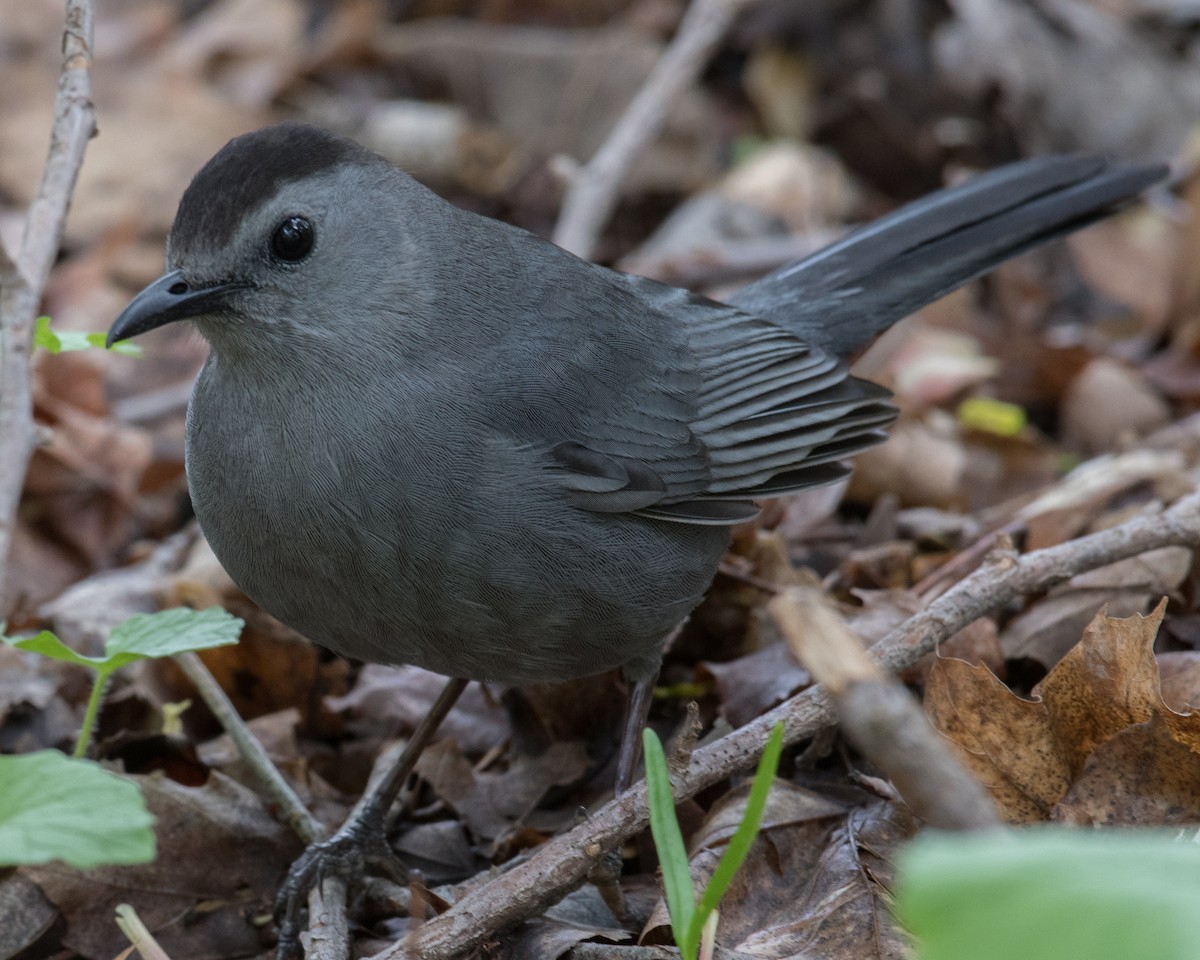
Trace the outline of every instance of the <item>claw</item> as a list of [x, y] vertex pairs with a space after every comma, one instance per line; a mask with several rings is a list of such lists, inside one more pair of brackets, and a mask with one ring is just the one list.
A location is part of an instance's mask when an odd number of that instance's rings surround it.
[[354, 815], [331, 838], [310, 845], [292, 866], [275, 902], [274, 912], [279, 932], [276, 960], [298, 960], [303, 956], [300, 944], [300, 934], [310, 891], [324, 877], [332, 875], [349, 881], [365, 875], [367, 864], [383, 866], [383, 872], [402, 884], [407, 881], [408, 869], [387, 843], [385, 821], [387, 812], [416, 763], [419, 756], [467, 684], [464, 679], [450, 679], [410, 739], [401, 756], [387, 773], [376, 781], [362, 800]]

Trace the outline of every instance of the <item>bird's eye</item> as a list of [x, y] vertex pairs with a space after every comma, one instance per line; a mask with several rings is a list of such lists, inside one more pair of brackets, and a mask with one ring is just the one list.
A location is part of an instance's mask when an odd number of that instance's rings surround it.
[[314, 241], [314, 231], [310, 220], [300, 216], [291, 216], [286, 219], [276, 228], [271, 241], [271, 249], [275, 256], [284, 261], [297, 262], [305, 258], [312, 249]]

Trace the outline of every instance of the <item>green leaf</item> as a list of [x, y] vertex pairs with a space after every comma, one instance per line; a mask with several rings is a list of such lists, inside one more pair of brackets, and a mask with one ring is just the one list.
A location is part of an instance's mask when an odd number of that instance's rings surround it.
[[56, 333], [50, 328], [50, 318], [46, 316], [39, 316], [35, 321], [34, 336], [33, 340], [36, 347], [40, 347], [54, 353], [59, 353], [62, 349], [62, 341]]
[[689, 931], [689, 941], [698, 943], [705, 923], [716, 908], [750, 850], [759, 830], [771, 786], [775, 778], [783, 746], [784, 725], [781, 721], [775, 725], [765, 747], [756, 772], [741, 820], [701, 897], [699, 904], [691, 922], [693, 930]]
[[653, 731], [647, 728], [642, 731], [647, 785], [647, 797], [652, 836], [659, 855], [668, 909], [676, 941], [684, 960], [692, 960], [696, 955], [695, 943], [689, 950], [685, 943], [686, 935], [691, 926], [695, 907], [695, 893], [691, 878], [686, 850], [675, 812], [667, 765], [660, 741]]
[[93, 347], [104, 349], [117, 354], [130, 357], [139, 358], [143, 357], [143, 350], [140, 345], [129, 341], [120, 341], [109, 346], [107, 342], [107, 334], [103, 332], [85, 333], [88, 344]]
[[1200, 934], [1200, 846], [1161, 832], [1122, 830], [1089, 831], [1048, 827], [974, 834], [924, 834], [900, 853], [896, 908], [899, 919], [919, 941], [919, 960], [1012, 960], [1058, 960], [1077, 957], [1093, 960], [1127, 960], [1132, 957], [1177, 960], [1194, 959]]
[[244, 623], [221, 608], [214, 607], [201, 611], [184, 608], [175, 608], [152, 614], [136, 614], [112, 629], [103, 657], [86, 657], [69, 648], [51, 632], [43, 631], [33, 637], [18, 639], [4, 637], [5, 642], [19, 649], [32, 651], [54, 659], [91, 668], [105, 675], [126, 664], [142, 658], [164, 657], [236, 643]]
[[73, 760], [50, 750], [19, 756], [0, 756], [0, 865], [37, 864], [57, 860], [82, 869], [108, 863], [141, 863], [151, 861], [155, 855], [154, 821], [137, 786], [89, 761]]
[[65, 645], [51, 631], [42, 631], [35, 636], [26, 638], [16, 638], [4, 637], [4, 642], [15, 648], [30, 651], [57, 660], [95, 669], [103, 667], [108, 659], [104, 657], [95, 658], [81, 655]]
[[95, 348], [108, 349], [119, 354], [138, 357], [143, 354], [140, 345], [122, 342], [106, 347], [107, 334], [103, 333], [87, 333], [72, 331], [54, 331], [49, 316], [41, 316], [35, 320], [34, 344], [56, 354], [63, 352], [84, 350]]
[[245, 623], [218, 606], [199, 611], [186, 608], [175, 608], [146, 615], [134, 615], [113, 629], [106, 645], [107, 660], [115, 667], [140, 658], [166, 657], [236, 643]]

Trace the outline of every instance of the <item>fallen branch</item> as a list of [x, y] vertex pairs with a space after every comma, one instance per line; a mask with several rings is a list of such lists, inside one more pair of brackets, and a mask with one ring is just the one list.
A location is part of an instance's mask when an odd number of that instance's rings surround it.
[[835, 701], [839, 723], [848, 740], [881, 770], [913, 813], [931, 827], [949, 830], [975, 830], [1001, 825], [993, 800], [952, 752], [946, 739], [934, 730], [911, 693], [895, 676], [885, 673], [868, 655], [860, 639], [846, 624], [823, 593], [812, 587], [792, 587], [770, 600], [768, 607], [793, 654], [829, 692]]
[[[1155, 549], [1172, 545], [1193, 546], [1200, 542], [1200, 493], [1192, 493], [1163, 512], [1140, 516], [1119, 526], [1021, 557], [1012, 552], [994, 551], [979, 568], [901, 626], [890, 632], [871, 649], [873, 659], [894, 673], [908, 667], [968, 624], [1019, 596], [1042, 592], [1076, 575]], [[607, 851], [644, 829], [648, 821], [643, 782], [567, 833], [547, 842], [527, 861], [460, 900], [450, 910], [376, 956], [375, 960], [421, 959], [446, 960], [472, 952], [496, 932], [539, 914], [580, 884]], [[774, 724], [783, 721], [787, 745], [806, 739], [836, 721], [830, 698], [823, 688], [816, 685], [711, 745], [695, 751], [690, 768], [672, 781], [679, 802], [755, 764]]]
[[63, 47], [64, 59], [59, 81], [48, 157], [39, 190], [27, 213], [19, 255], [15, 256], [0, 245], [0, 466], [0, 596], [3, 596], [6, 571], [16, 512], [28, 463], [35, 445], [29, 366], [34, 322], [48, 275], [58, 252], [69, 206], [88, 141], [95, 131], [90, 79], [94, 12], [92, 0], [67, 0]]
[[350, 954], [349, 922], [346, 911], [347, 885], [344, 879], [333, 876], [324, 876], [314, 887], [309, 896], [310, 923], [309, 928], [309, 941], [306, 951], [306, 960], [347, 960]]

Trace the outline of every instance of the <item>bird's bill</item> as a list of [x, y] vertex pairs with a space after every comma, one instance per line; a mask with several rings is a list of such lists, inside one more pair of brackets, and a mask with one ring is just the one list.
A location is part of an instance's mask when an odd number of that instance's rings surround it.
[[237, 284], [221, 283], [198, 287], [188, 283], [178, 270], [167, 273], [140, 291], [113, 323], [106, 338], [106, 344], [110, 347], [116, 343], [176, 321], [214, 312], [225, 306], [227, 293], [238, 288]]

